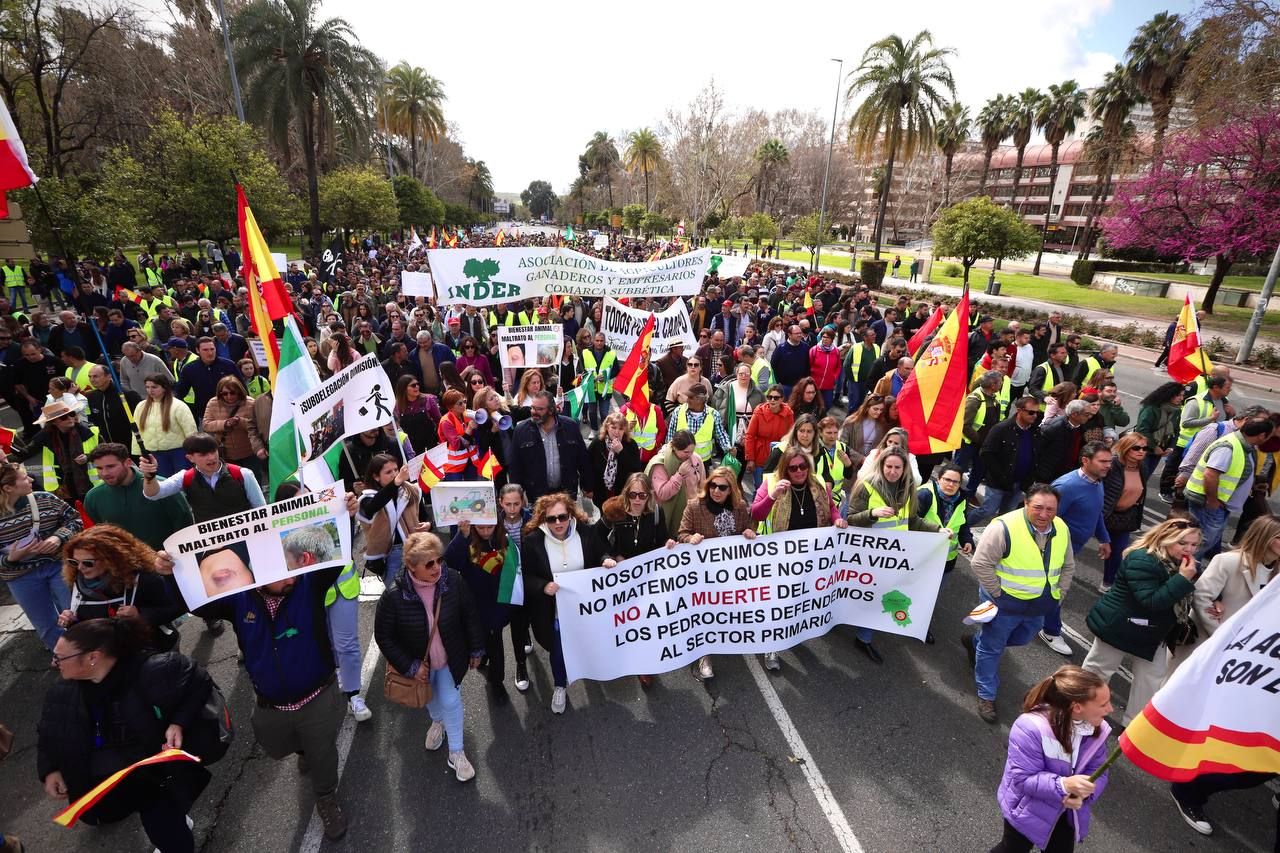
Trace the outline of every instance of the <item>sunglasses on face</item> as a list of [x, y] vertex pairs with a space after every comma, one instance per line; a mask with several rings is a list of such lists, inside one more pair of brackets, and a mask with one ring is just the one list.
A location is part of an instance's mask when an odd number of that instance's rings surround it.
[[627, 498], [632, 500], [641, 499], [647, 500], [649, 496], [649, 493], [645, 492], [628, 491], [626, 494]]
[[708, 489], [710, 490], [719, 492], [724, 491], [729, 491], [731, 487], [729, 484], [716, 482], [708, 483]]
[[767, 395], [766, 400], [771, 401], [780, 401], [784, 398], [780, 395], [775, 394]]
[[556, 524], [567, 523], [572, 516], [568, 513], [562, 513], [558, 514], [548, 514], [545, 518], [549, 523]]
[[1134, 452], [1148, 452], [1149, 447], [1145, 445], [1140, 446], [1136, 446], [1130, 449]]
[[415, 565], [415, 568], [422, 569], [429, 569], [443, 562], [441, 557], [435, 557], [433, 558], [427, 558], [422, 560]]
[[481, 378], [473, 378], [469, 384], [473, 386], [481, 386], [484, 384], [484, 380]]
[[809, 470], [809, 465], [806, 463], [796, 463], [788, 465], [787, 470], [788, 472], [795, 473]]
[[83, 560], [79, 560], [72, 558], [66, 558], [65, 561], [68, 565], [74, 569], [84, 568], [91, 569], [96, 565], [96, 559], [91, 558]]

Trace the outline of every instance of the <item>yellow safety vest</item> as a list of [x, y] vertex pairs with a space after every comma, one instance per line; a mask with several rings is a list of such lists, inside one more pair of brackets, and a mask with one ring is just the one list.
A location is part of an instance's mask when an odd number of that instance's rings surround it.
[[879, 346], [874, 344], [868, 349], [864, 344], [860, 343], [853, 346], [850, 352], [849, 368], [850, 372], [850, 378], [856, 382], [861, 370], [862, 361], [869, 355], [873, 361], [880, 357], [881, 351]]
[[1000, 582], [1002, 592], [1020, 600], [1034, 600], [1040, 597], [1047, 581], [1052, 596], [1056, 601], [1061, 599], [1059, 581], [1070, 540], [1069, 531], [1063, 519], [1055, 517], [1052, 532], [1047, 547], [1047, 554], [1038, 546], [1023, 509], [1018, 509], [995, 519], [1005, 527], [1007, 539], [1007, 552], [996, 565], [995, 572]]
[[1047, 361], [1037, 367], [1043, 367], [1045, 370], [1041, 389], [1046, 395], [1050, 392], [1056, 383], [1053, 380], [1053, 365], [1051, 361]]
[[257, 398], [271, 391], [270, 381], [267, 378], [259, 376], [254, 376], [247, 384], [248, 394], [252, 397]]
[[27, 282], [20, 266], [9, 267], [0, 267], [3, 271], [4, 275], [4, 284], [6, 288], [10, 288], [25, 287]]
[[333, 585], [326, 591], [325, 606], [331, 606], [336, 602], [339, 591], [346, 600], [353, 600], [359, 597], [360, 590], [360, 582], [354, 568], [354, 563], [349, 562], [343, 570]]
[[[1192, 442], [1202, 426], [1192, 426], [1182, 425], [1176, 444], [1177, 448], [1185, 448]], [[1200, 396], [1196, 398], [1199, 408], [1199, 419], [1211, 417], [1215, 409], [1213, 402], [1204, 396]]]
[[596, 377], [596, 388], [597, 394], [604, 394], [608, 380], [607, 374], [617, 359], [614, 351], [610, 350], [605, 353], [598, 366], [593, 351], [588, 349], [583, 351], [582, 356], [586, 370], [594, 373]]
[[511, 327], [515, 325], [516, 316], [511, 312], [507, 311], [505, 318], [498, 318], [495, 312], [487, 312], [487, 325], [492, 326], [498, 325]]
[[[969, 394], [967, 398], [978, 399], [979, 405], [972, 426], [975, 431], [982, 429], [986, 422], [986, 415], [988, 404], [986, 394], [980, 389]], [[997, 408], [997, 416], [1002, 410], [999, 395], [996, 395], [995, 400]], [[967, 445], [972, 443], [969, 438], [963, 437], [963, 444]]]
[[518, 314], [519, 325], [533, 325], [537, 323], [537, 315], [536, 311], [532, 312], [527, 312], [523, 311]]
[[1189, 385], [1190, 389], [1189, 396], [1196, 397], [1202, 396], [1208, 389], [1208, 381], [1206, 376], [1202, 373]]
[[756, 388], [762, 391], [767, 390], [760, 384], [760, 376], [769, 366], [763, 358], [756, 356], [750, 366], [751, 375], [752, 381]]
[[[695, 451], [703, 462], [709, 462], [714, 449], [714, 411], [707, 407], [706, 416], [701, 426], [694, 435], [695, 443]], [[689, 430], [688, 409], [687, 404], [681, 404], [676, 411], [676, 430]]]
[[[47, 492], [55, 493], [60, 484], [57, 474], [57, 465], [53, 450], [46, 446], [42, 450], [42, 489]], [[83, 441], [82, 452], [86, 457], [90, 455], [99, 442], [99, 430], [95, 427], [90, 427], [90, 436]], [[90, 483], [95, 486], [101, 483], [96, 466], [87, 462], [86, 466]]]
[[939, 494], [935, 486], [930, 485], [925, 487], [932, 492], [932, 500], [923, 517], [927, 521], [937, 525], [941, 528], [946, 528], [952, 530], [954, 534], [951, 538], [948, 555], [948, 561], [955, 559], [959, 552], [960, 544], [959, 540], [960, 532], [966, 521], [966, 501], [962, 498], [957, 504], [946, 524], [942, 523], [937, 509], [939, 501]]
[[1009, 411], [1011, 403], [1012, 386], [1010, 377], [1006, 375], [1003, 379], [1001, 389], [996, 395], [1000, 405], [1000, 414], [1001, 420], [1005, 418]]
[[[180, 361], [174, 360], [172, 367], [175, 380], [179, 380], [182, 369], [189, 364], [197, 360], [198, 356], [188, 353], [187, 357]], [[182, 399], [186, 403], [190, 405], [195, 403], [195, 391], [192, 387]]]
[[1219, 447], [1229, 447], [1233, 453], [1227, 471], [1220, 473], [1216, 494], [1218, 500], [1223, 504], [1227, 503], [1239, 487], [1243, 478], [1248, 454], [1250, 449], [1246, 446], [1241, 433], [1237, 431], [1221, 437], [1208, 446], [1197, 463], [1185, 487], [1185, 493], [1205, 498], [1204, 479], [1209, 457]]
[[93, 365], [86, 361], [86, 363], [77, 368], [69, 367], [64, 371], [64, 377], [70, 379], [82, 393], [87, 393], [93, 389], [92, 383], [89, 381], [88, 374]]
[[1099, 359], [1093, 355], [1084, 360], [1083, 364], [1084, 369], [1081, 386], [1088, 384], [1089, 379], [1099, 370], [1104, 369]]
[[163, 286], [163, 280], [161, 272], [157, 269], [153, 267], [144, 268], [147, 283], [149, 287]]
[[837, 441], [834, 450], [829, 450], [819, 442], [817, 457], [817, 471], [831, 487], [833, 500], [839, 504], [842, 498], [845, 475], [845, 466], [843, 461], [840, 457], [840, 453], [847, 453], [847, 447], [843, 441]]
[[653, 450], [657, 445], [658, 419], [655, 405], [650, 405], [648, 421], [642, 424], [639, 420], [638, 416], [629, 406], [624, 413], [630, 427], [632, 436], [641, 450]]
[[[905, 531], [909, 529], [909, 516], [910, 508], [909, 504], [898, 509], [895, 515], [887, 518], [874, 518], [872, 527], [877, 529], [900, 530]], [[868, 511], [890, 506], [884, 499], [869, 483], [863, 482], [862, 484], [869, 496]], [[905, 471], [903, 476], [909, 476]]]

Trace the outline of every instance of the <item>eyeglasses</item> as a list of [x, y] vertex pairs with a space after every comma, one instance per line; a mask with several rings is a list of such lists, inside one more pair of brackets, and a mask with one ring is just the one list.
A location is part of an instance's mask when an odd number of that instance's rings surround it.
[[54, 654], [52, 657], [52, 665], [55, 667], [60, 668], [61, 664], [66, 661], [89, 653], [89, 651], [82, 651], [76, 653], [60, 656]]
[[731, 488], [729, 484], [716, 482], [712, 482], [707, 485], [709, 490], [720, 492], [721, 491], [729, 491]]
[[1135, 452], [1148, 452], [1149, 447], [1145, 445], [1140, 446], [1136, 446], [1130, 449]]
[[545, 516], [546, 521], [553, 524], [567, 523], [572, 516], [568, 513], [562, 513], [560, 514], [549, 514]]
[[961, 485], [961, 479], [952, 477], [946, 477], [939, 479], [939, 483], [942, 483], [956, 485]]
[[428, 569], [442, 563], [443, 559], [440, 557], [436, 557], [432, 558], [426, 558], [420, 561], [411, 564], [414, 568], [423, 569]]
[[65, 558], [65, 562], [74, 569], [84, 568], [91, 569], [96, 565], [96, 559], [92, 558], [84, 560], [77, 560], [73, 558]]
[[776, 394], [771, 394], [766, 396], [766, 400], [771, 401], [780, 401], [784, 398], [780, 395]]
[[697, 361], [687, 361], [687, 367], [700, 367], [701, 363]]
[[420, 388], [420, 384], [416, 382], [411, 382], [405, 387], [410, 388]]
[[647, 500], [649, 497], [649, 493], [645, 492], [628, 491], [626, 495], [628, 499], [643, 499]]
[[787, 471], [793, 473], [810, 470], [808, 463], [795, 463], [787, 466]]

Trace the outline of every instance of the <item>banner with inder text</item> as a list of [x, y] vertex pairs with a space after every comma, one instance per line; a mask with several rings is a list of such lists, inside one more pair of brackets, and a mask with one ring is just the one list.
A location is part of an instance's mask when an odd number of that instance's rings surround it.
[[562, 296], [603, 297], [648, 297], [698, 294], [711, 264], [711, 249], [702, 249], [653, 262], [633, 263], [613, 262], [583, 254], [566, 248], [546, 247], [488, 247], [484, 248], [427, 250], [428, 262], [440, 305], [466, 304], [484, 306], [539, 297]]
[[351, 561], [351, 525], [343, 491], [338, 488], [302, 493], [293, 498], [189, 526], [165, 539], [164, 547], [175, 561], [174, 576], [187, 606], [194, 609], [210, 601], [307, 572], [343, 564]]
[[558, 615], [568, 679], [609, 680], [628, 675], [656, 674], [694, 663], [701, 655], [778, 652], [829, 632], [838, 623], [925, 639], [943, 573], [949, 541], [944, 534], [825, 528], [760, 536], [750, 540], [738, 535], [660, 549], [621, 562], [613, 569], [600, 568], [556, 574]]
[[[607, 346], [624, 359], [635, 346], [651, 312], [632, 308], [606, 296], [602, 316], [602, 330], [606, 337]], [[690, 355], [697, 350], [697, 336], [694, 332], [687, 306], [683, 300], [679, 300], [662, 312], [654, 312], [655, 324], [650, 351], [651, 359], [661, 358], [675, 343], [682, 343], [685, 348], [685, 355]]]

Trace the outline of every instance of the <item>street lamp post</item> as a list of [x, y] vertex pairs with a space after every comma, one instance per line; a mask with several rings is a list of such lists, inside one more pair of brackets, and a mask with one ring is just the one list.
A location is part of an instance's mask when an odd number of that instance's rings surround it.
[[815, 248], [813, 272], [817, 272], [820, 265], [821, 250], [824, 240], [824, 230], [825, 206], [828, 192], [829, 176], [839, 104], [840, 87], [842, 79], [842, 70], [843, 60], [834, 58], [830, 60], [838, 63], [837, 83], [835, 101], [833, 108], [833, 116], [824, 176], [817, 232], [817, 238], [818, 244]]
[[232, 88], [234, 102], [238, 119], [244, 124], [245, 118], [240, 88], [230, 41], [228, 24], [223, 0], [217, 0], [217, 6], [220, 18], [222, 32]]
[[1259, 329], [1264, 321], [1269, 301], [1274, 292], [1278, 277], [1280, 277], [1280, 246], [1278, 246], [1267, 275], [1254, 312], [1238, 351], [1236, 359], [1236, 364], [1240, 365], [1245, 363], [1249, 357]]

